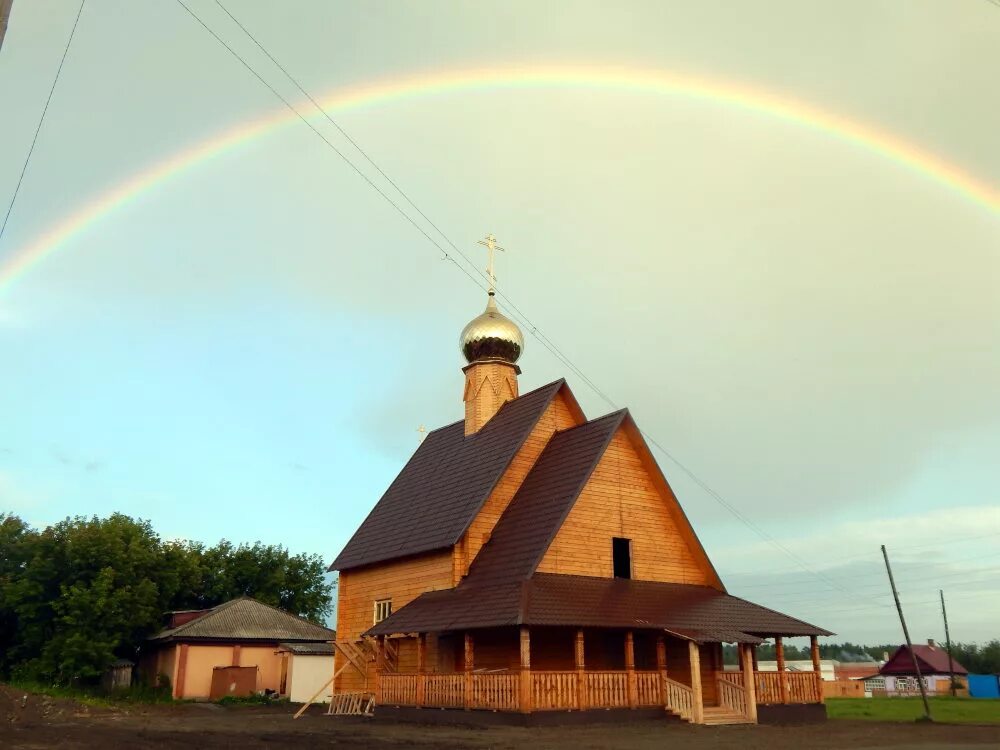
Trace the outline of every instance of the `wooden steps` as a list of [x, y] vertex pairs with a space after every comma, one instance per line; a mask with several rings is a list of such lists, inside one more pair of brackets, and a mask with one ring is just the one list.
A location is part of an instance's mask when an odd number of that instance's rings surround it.
[[704, 720], [704, 724], [710, 726], [740, 724], [748, 724], [752, 723], [746, 716], [722, 706], [705, 706], [703, 710]]

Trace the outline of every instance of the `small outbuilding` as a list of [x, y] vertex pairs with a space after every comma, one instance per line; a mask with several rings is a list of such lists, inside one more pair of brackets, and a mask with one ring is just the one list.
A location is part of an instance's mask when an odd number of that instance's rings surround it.
[[218, 699], [227, 695], [241, 696], [268, 690], [281, 695], [286, 674], [288, 646], [312, 646], [332, 649], [334, 631], [249, 597], [240, 597], [210, 609], [168, 613], [167, 627], [148, 641], [139, 661], [140, 674], [148, 681], [168, 679], [175, 699]]
[[[282, 678], [280, 690], [281, 695], [289, 698], [292, 703], [329, 703], [333, 692], [331, 678], [334, 672], [334, 643], [281, 643], [278, 650], [282, 661]], [[326, 685], [321, 693], [316, 693]]]
[[964, 683], [968, 674], [967, 669], [957, 661], [949, 658], [947, 651], [930, 638], [925, 645], [913, 645], [912, 651], [904, 644], [899, 647], [880, 668], [878, 674], [864, 679], [866, 689], [874, 694], [901, 695], [914, 695], [920, 693], [917, 673], [914, 667], [914, 656], [919, 667], [920, 675], [926, 691], [932, 694], [943, 694], [949, 692], [949, 680], [952, 673], [960, 683]]

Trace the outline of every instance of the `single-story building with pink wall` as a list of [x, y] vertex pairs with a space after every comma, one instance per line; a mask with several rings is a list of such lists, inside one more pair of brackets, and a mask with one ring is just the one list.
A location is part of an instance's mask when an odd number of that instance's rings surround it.
[[167, 628], [148, 640], [139, 659], [139, 677], [150, 682], [168, 679], [175, 699], [215, 700], [226, 695], [243, 695], [270, 690], [280, 695], [288, 695], [290, 688], [288, 677], [290, 658], [289, 644], [330, 644], [336, 639], [334, 631], [248, 597], [240, 597], [210, 609], [168, 613]]

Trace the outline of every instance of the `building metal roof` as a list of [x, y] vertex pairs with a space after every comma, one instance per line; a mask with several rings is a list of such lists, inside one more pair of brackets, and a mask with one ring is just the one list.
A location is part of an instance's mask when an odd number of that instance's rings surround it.
[[[913, 645], [913, 652], [918, 659], [922, 675], [935, 674], [949, 674], [949, 662], [947, 650], [939, 646], [923, 645]], [[906, 644], [900, 646], [884, 665], [879, 669], [879, 675], [886, 676], [892, 675], [911, 676], [915, 675], [912, 658]], [[964, 675], [968, 674], [967, 669], [957, 661], [952, 659], [954, 674]]]
[[451, 547], [459, 541], [548, 406], [566, 382], [561, 379], [505, 403], [477, 433], [465, 436], [464, 420], [430, 432], [362, 524], [330, 566], [330, 570], [344, 570]]
[[521, 625], [666, 629], [682, 637], [701, 642], [760, 642], [760, 636], [830, 635], [828, 631], [727, 594], [721, 584], [709, 586], [536, 573], [536, 569], [618, 429], [625, 426], [641, 441], [641, 436], [626, 409], [559, 432], [552, 437], [495, 526], [494, 531], [457, 588], [424, 593], [369, 630], [370, 636]]
[[203, 615], [177, 627], [165, 629], [148, 640], [157, 642], [211, 640], [236, 641], [333, 641], [336, 632], [302, 618], [248, 597], [240, 597], [212, 608]]
[[528, 581], [516, 581], [482, 587], [463, 582], [457, 588], [426, 593], [367, 631], [369, 635], [390, 635], [421, 632], [436, 632], [519, 625], [588, 627], [667, 630], [679, 636], [700, 642], [734, 642], [757, 643], [762, 637], [781, 636], [832, 635], [829, 631], [707, 586], [634, 580], [535, 573]]
[[618, 428], [628, 413], [623, 410], [555, 434], [544, 449], [494, 528], [490, 538], [471, 566], [467, 580], [470, 584], [486, 586], [513, 580], [526, 580], [534, 572]]
[[287, 651], [300, 656], [332, 656], [334, 653], [334, 644], [331, 642], [284, 642], [279, 644], [278, 649], [282, 651]]

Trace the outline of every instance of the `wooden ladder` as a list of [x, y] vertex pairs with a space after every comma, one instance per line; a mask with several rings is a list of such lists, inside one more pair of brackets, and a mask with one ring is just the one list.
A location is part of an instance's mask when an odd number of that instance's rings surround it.
[[348, 692], [333, 695], [327, 714], [332, 715], [372, 716], [374, 709], [374, 698], [371, 694], [362, 692]]

